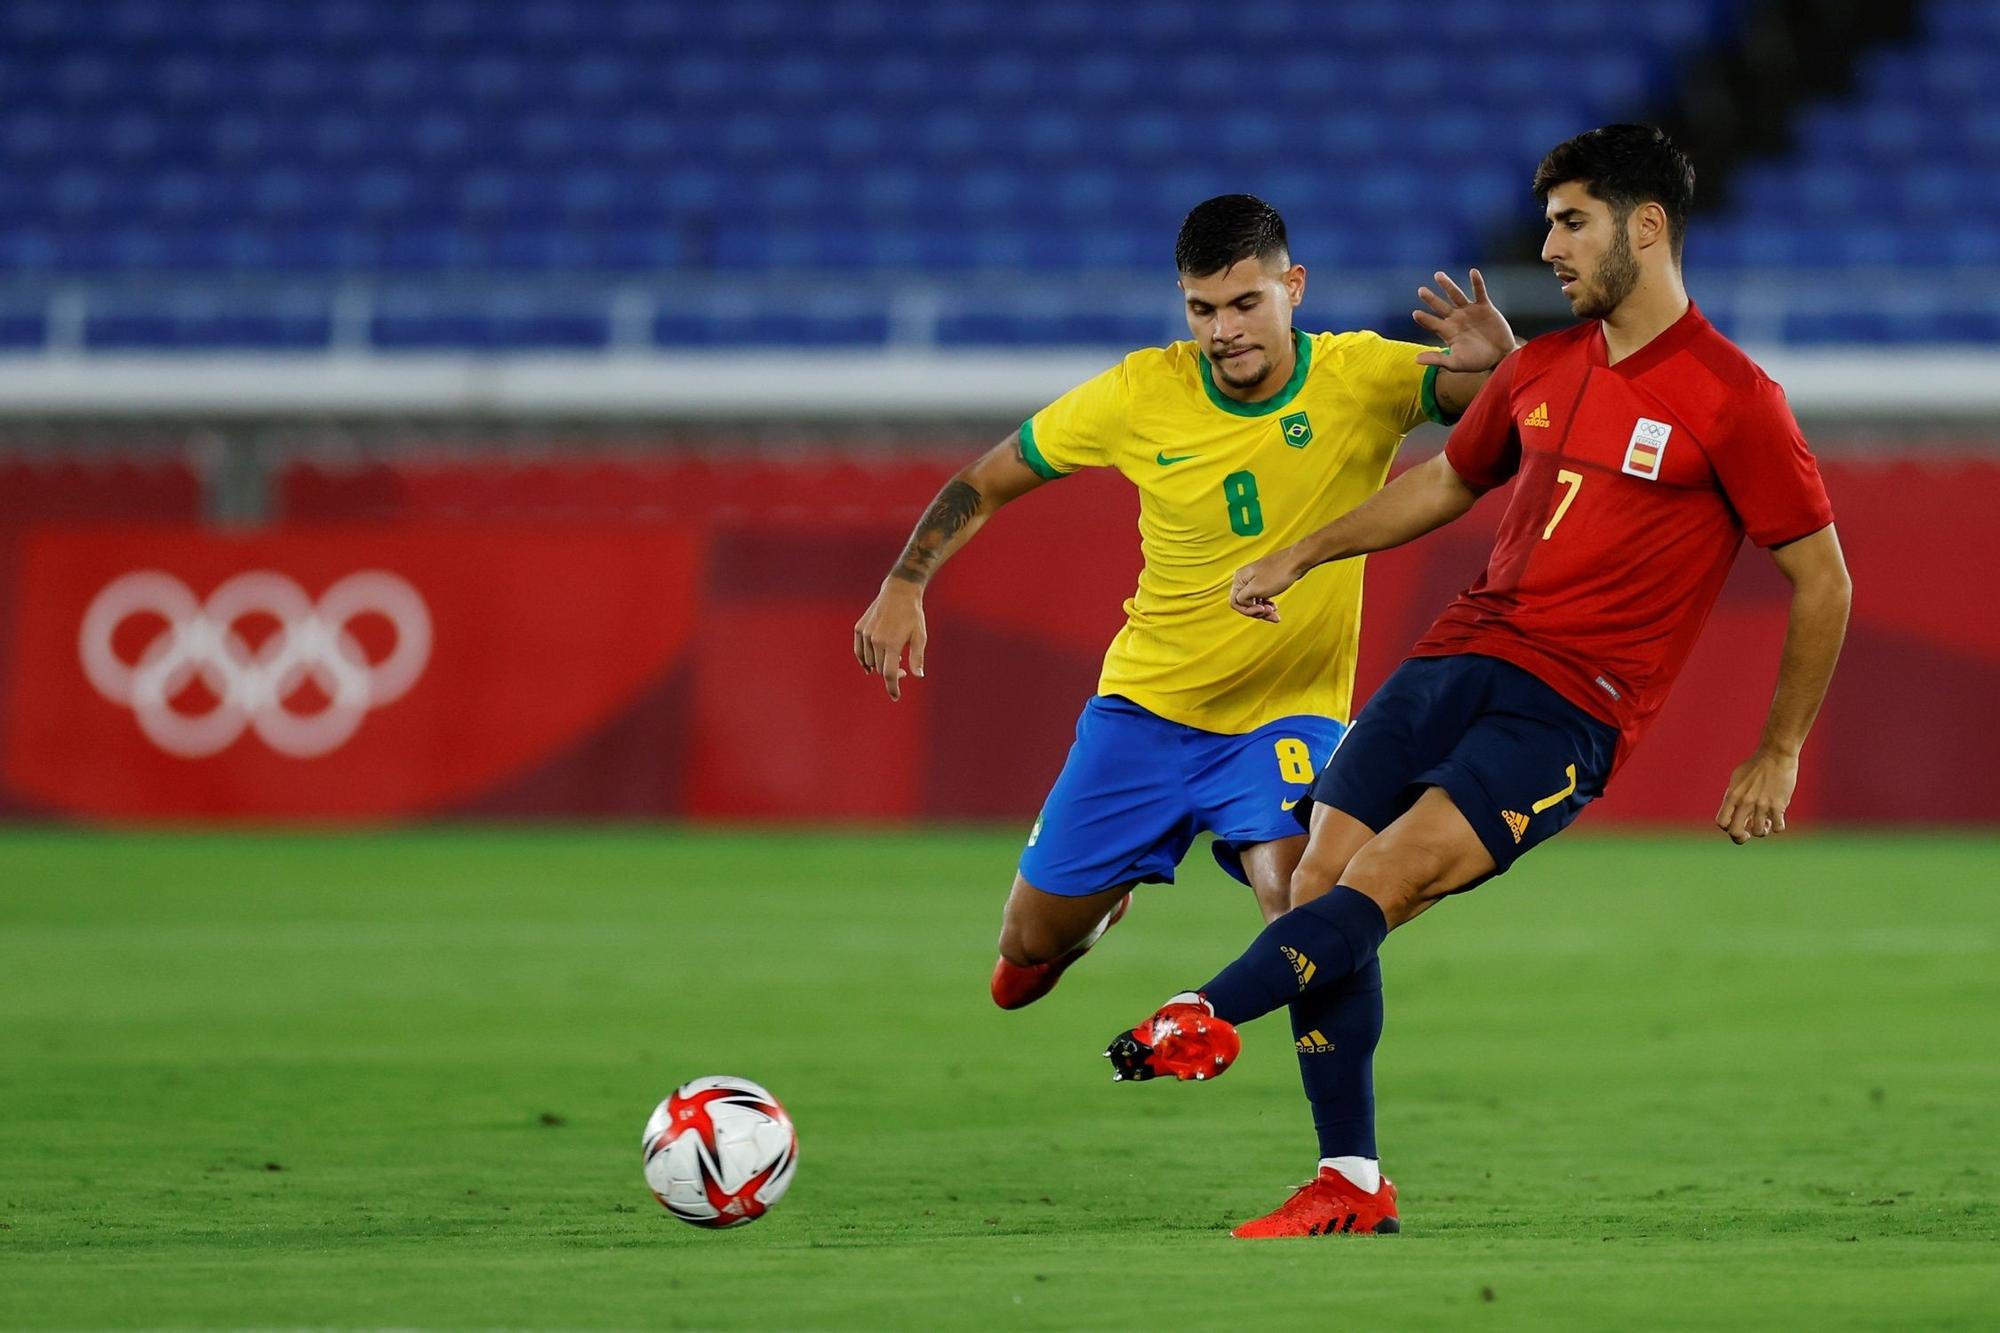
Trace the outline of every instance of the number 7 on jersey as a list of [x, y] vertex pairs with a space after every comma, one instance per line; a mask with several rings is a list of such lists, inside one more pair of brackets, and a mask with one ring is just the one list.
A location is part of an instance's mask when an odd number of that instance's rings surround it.
[[1578, 494], [1583, 481], [1581, 474], [1563, 468], [1557, 472], [1557, 481], [1568, 488], [1545, 527], [1542, 540], [1550, 539]]

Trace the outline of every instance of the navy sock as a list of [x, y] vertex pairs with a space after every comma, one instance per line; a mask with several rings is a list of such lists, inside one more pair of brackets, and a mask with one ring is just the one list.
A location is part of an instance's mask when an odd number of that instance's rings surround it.
[[1313, 1113], [1321, 1158], [1351, 1156], [1376, 1159], [1372, 1058], [1382, 1032], [1384, 1010], [1379, 959], [1372, 958], [1342, 986], [1313, 989], [1293, 1002], [1290, 1008], [1302, 1079]]
[[1284, 1007], [1309, 990], [1337, 986], [1370, 962], [1388, 932], [1385, 917], [1370, 897], [1345, 886], [1335, 886], [1330, 892], [1284, 914], [1269, 924], [1246, 951], [1201, 989], [1217, 1016], [1237, 1025]]

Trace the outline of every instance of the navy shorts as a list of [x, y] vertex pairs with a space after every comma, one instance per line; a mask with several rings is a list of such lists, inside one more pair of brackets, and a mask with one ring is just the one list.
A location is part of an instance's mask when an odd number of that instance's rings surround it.
[[1340, 739], [1343, 724], [1329, 717], [1306, 715], [1285, 717], [1242, 735], [1212, 733], [1164, 719], [1122, 697], [1099, 695], [1088, 701], [1078, 722], [1074, 745], [1034, 827], [1019, 864], [1021, 875], [1038, 889], [1061, 896], [1083, 896], [1130, 882], [1173, 882], [1176, 869], [1201, 831], [1214, 833], [1214, 857], [1226, 872], [1247, 883], [1239, 854], [1249, 846], [1300, 835], [1301, 827], [1291, 810], [1302, 804], [1312, 779]]
[[1311, 801], [1340, 809], [1379, 833], [1412, 806], [1428, 786], [1442, 788], [1466, 817], [1502, 873], [1530, 849], [1563, 829], [1602, 791], [1613, 764], [1619, 733], [1610, 725], [1580, 709], [1534, 675], [1510, 663], [1475, 653], [1405, 660], [1369, 701], [1312, 788]]

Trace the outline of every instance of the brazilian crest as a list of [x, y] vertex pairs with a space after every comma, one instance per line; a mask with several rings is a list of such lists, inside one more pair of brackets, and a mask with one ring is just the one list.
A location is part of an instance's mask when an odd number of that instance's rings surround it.
[[1306, 412], [1297, 412], [1281, 418], [1279, 423], [1286, 442], [1294, 448], [1302, 448], [1309, 444], [1313, 437], [1313, 429]]

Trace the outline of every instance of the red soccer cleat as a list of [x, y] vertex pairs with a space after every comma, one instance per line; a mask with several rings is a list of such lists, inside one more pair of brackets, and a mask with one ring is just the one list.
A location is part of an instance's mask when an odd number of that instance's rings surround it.
[[1076, 947], [1056, 959], [1040, 964], [1016, 965], [1001, 957], [996, 963], [990, 983], [991, 993], [996, 1005], [1005, 1010], [1017, 1009], [1033, 1003], [1051, 991], [1065, 970], [1088, 952], [1127, 912], [1131, 903], [1130, 893], [1122, 897], [1095, 929]]
[[1235, 1238], [1251, 1239], [1346, 1234], [1393, 1234], [1400, 1231], [1394, 1183], [1385, 1177], [1376, 1192], [1367, 1194], [1333, 1167], [1320, 1167], [1315, 1179], [1299, 1187], [1285, 1203], [1271, 1213], [1238, 1226], [1231, 1233]]
[[1225, 1072], [1240, 1052], [1241, 1040], [1233, 1025], [1215, 1016], [1207, 1001], [1197, 993], [1185, 992], [1176, 996], [1133, 1030], [1117, 1036], [1103, 1054], [1113, 1063], [1113, 1081], [1142, 1081], [1169, 1075], [1181, 1080], [1205, 1080]]

